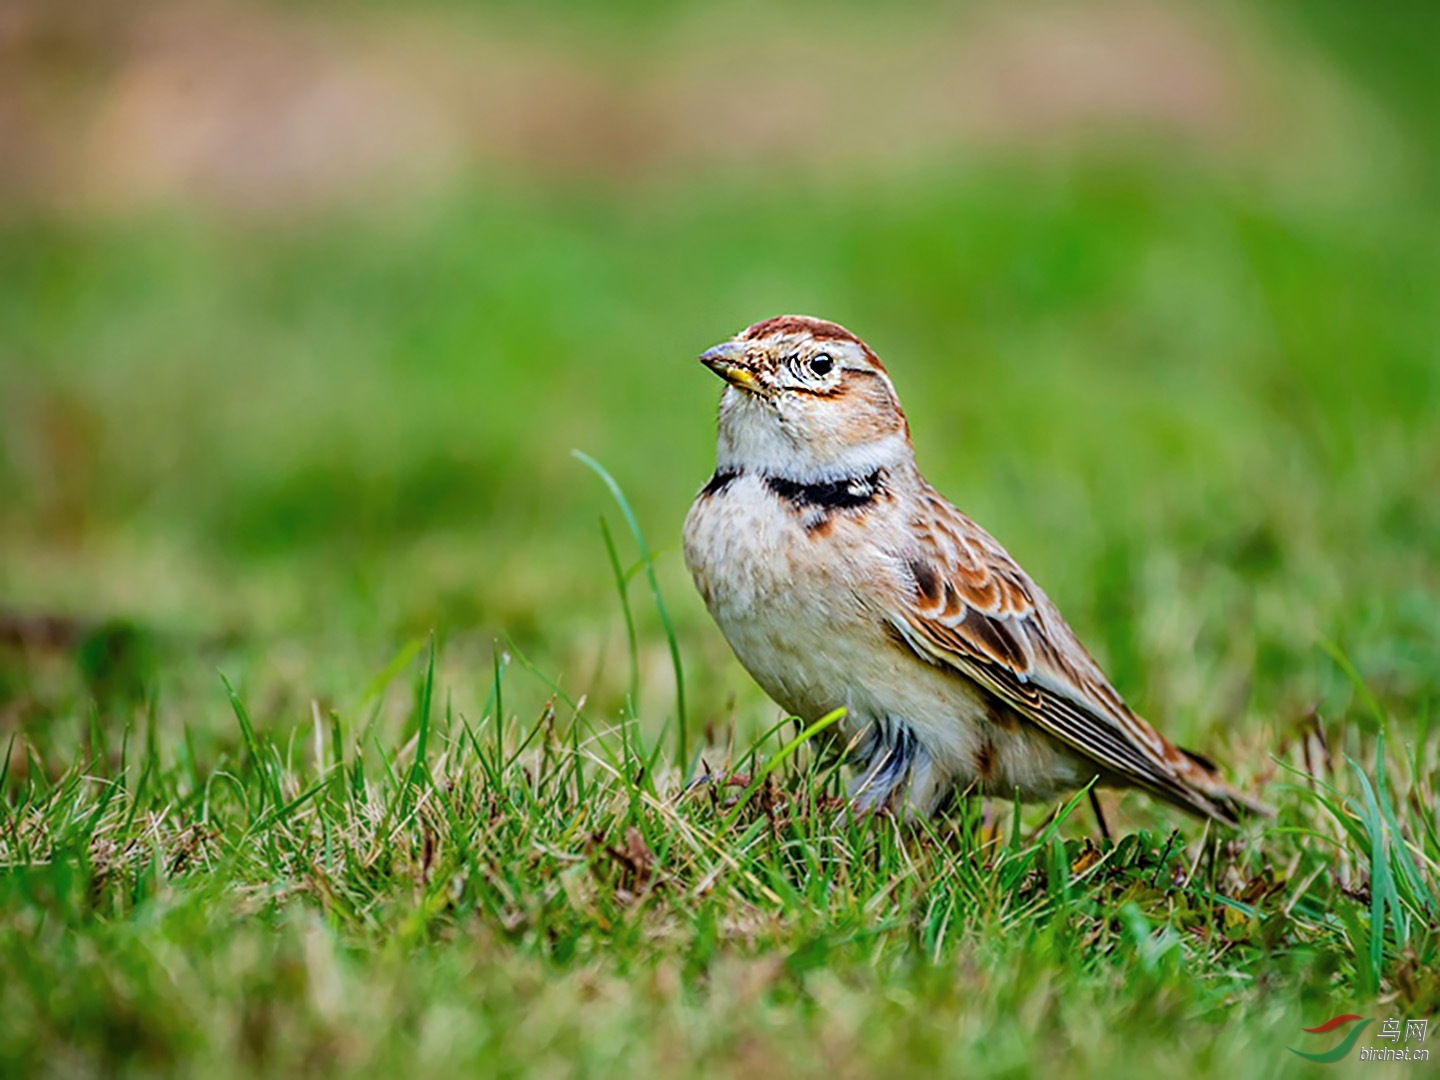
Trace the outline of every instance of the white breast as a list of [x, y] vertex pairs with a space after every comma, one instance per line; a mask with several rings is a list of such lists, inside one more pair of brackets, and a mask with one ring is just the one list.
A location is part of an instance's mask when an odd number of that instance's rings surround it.
[[801, 523], [755, 475], [740, 475], [722, 491], [697, 499], [685, 523], [685, 559], [709, 610], [742, 663], [774, 700], [797, 715], [810, 721], [847, 702], [842, 656], [864, 614], [842, 563], [818, 559]]
[[1028, 727], [1003, 732], [992, 723], [982, 692], [967, 681], [919, 660], [886, 631], [901, 591], [910, 587], [902, 569], [905, 514], [900, 506], [883, 502], [864, 514], [838, 513], [831, 528], [820, 534], [807, 533], [805, 519], [774, 494], [757, 475], [742, 473], [713, 494], [702, 494], [689, 511], [684, 530], [686, 562], [711, 613], [742, 665], [781, 707], [810, 723], [843, 705], [848, 712], [837, 733], [848, 742], [874, 721], [897, 718], [912, 728], [924, 749], [934, 775], [926, 785], [965, 787], [977, 780], [977, 754], [990, 753], [996, 767], [995, 782], [1005, 793], [1020, 788], [1027, 797], [1045, 797], [1060, 784], [1072, 783], [1078, 770], [1069, 755]]
[[916, 660], [888, 636], [882, 596], [898, 587], [898, 557], [883, 544], [882, 506], [863, 521], [841, 513], [826, 535], [809, 535], [803, 520], [752, 474], [741, 474], [720, 492], [697, 499], [685, 523], [685, 559], [709, 610], [741, 662], [777, 704], [810, 722], [843, 705], [849, 711], [844, 726], [848, 739], [872, 720], [894, 715], [913, 725], [937, 757], [958, 762], [972, 752], [970, 726], [961, 721], [984, 714], [982, 706], [961, 682]]

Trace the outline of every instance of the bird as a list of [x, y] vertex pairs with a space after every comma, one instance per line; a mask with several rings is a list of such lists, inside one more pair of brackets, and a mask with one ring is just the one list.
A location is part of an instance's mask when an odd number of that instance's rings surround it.
[[682, 530], [685, 563], [708, 610], [743, 667], [781, 708], [810, 725], [843, 709], [830, 735], [854, 771], [848, 794], [851, 808], [925, 819], [964, 795], [1045, 802], [1090, 785], [1141, 789], [1195, 815], [1230, 826], [1267, 809], [1225, 781], [1215, 763], [1170, 741], [1128, 706], [1049, 598], [993, 537], [933, 489], [917, 467], [909, 425], [887, 370], [866, 342], [835, 322], [797, 314], [764, 319], [698, 356], [722, 380], [715, 471], [691, 505]]

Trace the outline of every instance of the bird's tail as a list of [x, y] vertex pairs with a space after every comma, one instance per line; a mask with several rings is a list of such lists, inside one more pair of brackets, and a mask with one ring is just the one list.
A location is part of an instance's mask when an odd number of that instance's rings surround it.
[[1198, 797], [1189, 808], [1229, 825], [1238, 825], [1243, 818], [1256, 816], [1268, 818], [1275, 816], [1273, 810], [1258, 800], [1242, 792], [1225, 780], [1214, 763], [1200, 754], [1180, 747], [1182, 761], [1180, 770], [1182, 779]]

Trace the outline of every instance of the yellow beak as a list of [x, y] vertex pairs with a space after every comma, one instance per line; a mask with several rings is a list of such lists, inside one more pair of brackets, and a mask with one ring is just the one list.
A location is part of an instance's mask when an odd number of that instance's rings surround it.
[[728, 383], [741, 389], [760, 393], [764, 389], [757, 379], [753, 370], [745, 361], [745, 349], [742, 344], [731, 341], [713, 347], [700, 355], [699, 360]]

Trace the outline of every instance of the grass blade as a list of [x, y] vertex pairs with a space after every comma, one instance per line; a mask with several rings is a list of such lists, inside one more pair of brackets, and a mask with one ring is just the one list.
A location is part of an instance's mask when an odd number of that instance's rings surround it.
[[683, 670], [677, 638], [660, 589], [655, 571], [653, 558], [637, 519], [617, 481], [598, 461], [578, 450], [573, 450], [572, 454], [601, 478], [618, 504], [640, 552], [658, 615], [661, 621], [668, 644], [676, 686], [677, 733], [676, 739], [677, 763], [682, 771], [682, 782], [688, 779], [690, 764], [689, 759]]

